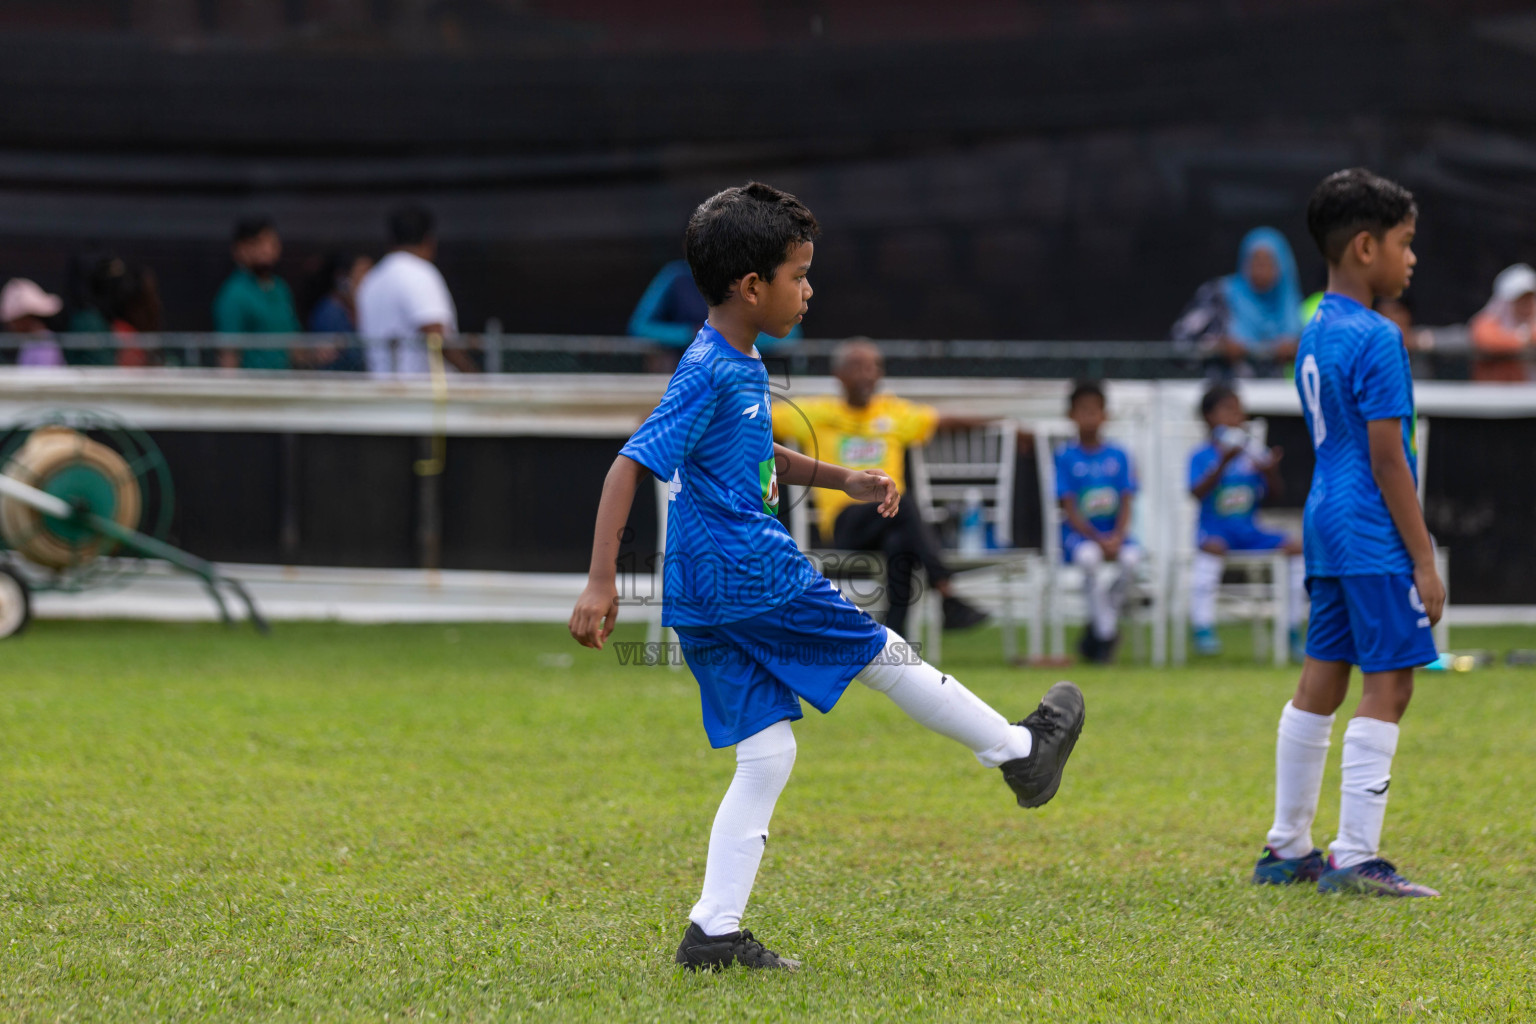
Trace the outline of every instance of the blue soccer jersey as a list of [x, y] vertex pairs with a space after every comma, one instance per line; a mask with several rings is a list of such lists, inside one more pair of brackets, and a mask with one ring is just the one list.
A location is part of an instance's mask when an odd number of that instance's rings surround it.
[[[1257, 506], [1266, 495], [1267, 487], [1264, 476], [1248, 453], [1240, 453], [1228, 463], [1213, 489], [1200, 501], [1199, 528], [1203, 533], [1221, 535], [1235, 528], [1240, 529], [1255, 526]], [[1213, 442], [1196, 450], [1191, 457], [1188, 485], [1191, 490], [1220, 463], [1224, 451]]]
[[1297, 359], [1296, 381], [1304, 415], [1316, 453], [1316, 463], [1304, 517], [1304, 549], [1308, 577], [1331, 577], [1411, 573], [1413, 564], [1372, 474], [1367, 425], [1371, 420], [1401, 419], [1403, 444], [1409, 466], [1416, 479], [1415, 416], [1411, 371], [1399, 328], [1388, 319], [1349, 298], [1329, 292], [1302, 334]]
[[[1069, 496], [1074, 498], [1080, 514], [1102, 533], [1114, 531], [1124, 495], [1136, 493], [1137, 485], [1133, 463], [1127, 453], [1114, 445], [1102, 444], [1090, 451], [1074, 441], [1062, 447], [1055, 456], [1056, 478], [1056, 496], [1059, 501]], [[1079, 538], [1068, 522], [1063, 522], [1063, 546], [1069, 553]]]
[[706, 626], [743, 621], [780, 606], [803, 593], [820, 578], [775, 515], [779, 501], [774, 459], [768, 377], [760, 358], [742, 354], [706, 323], [684, 354], [658, 406], [620, 451], [671, 484], [663, 577], [664, 594], [663, 623], [674, 626]]

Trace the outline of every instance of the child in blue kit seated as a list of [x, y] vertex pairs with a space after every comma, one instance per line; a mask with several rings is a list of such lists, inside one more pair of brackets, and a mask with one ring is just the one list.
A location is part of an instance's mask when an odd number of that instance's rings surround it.
[[1279, 495], [1283, 486], [1277, 467], [1284, 452], [1278, 447], [1265, 450], [1255, 445], [1245, 429], [1246, 413], [1235, 390], [1219, 384], [1204, 394], [1200, 408], [1211, 434], [1208, 443], [1192, 453], [1189, 470], [1189, 488], [1200, 507], [1190, 587], [1190, 614], [1195, 651], [1205, 655], [1220, 654], [1221, 646], [1215, 630], [1217, 593], [1227, 552], [1266, 552], [1280, 550], [1289, 555], [1289, 613], [1292, 657], [1299, 662], [1304, 657], [1299, 626], [1304, 606], [1305, 568], [1300, 540], [1259, 526], [1256, 517], [1257, 506], [1268, 495]]
[[1127, 588], [1142, 559], [1142, 550], [1130, 537], [1132, 503], [1138, 487], [1133, 462], [1126, 451], [1103, 440], [1102, 431], [1108, 417], [1104, 390], [1097, 382], [1077, 382], [1069, 396], [1068, 415], [1078, 429], [1078, 441], [1064, 446], [1055, 456], [1056, 496], [1063, 512], [1062, 549], [1065, 560], [1083, 571], [1090, 620], [1082, 635], [1079, 650], [1085, 660], [1096, 664], [1112, 662], [1118, 641], [1118, 623]]

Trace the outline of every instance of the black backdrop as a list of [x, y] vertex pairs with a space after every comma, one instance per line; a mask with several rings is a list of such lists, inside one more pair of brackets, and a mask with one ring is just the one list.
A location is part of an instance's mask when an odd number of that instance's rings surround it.
[[[167, 456], [179, 495], [174, 538], [194, 553], [219, 561], [374, 567], [417, 566], [416, 439], [338, 435], [204, 434], [163, 431], [153, 435]], [[490, 437], [450, 439], [446, 472], [442, 479], [442, 559], [445, 569], [580, 572], [588, 565], [593, 519], [604, 476], [620, 445], [615, 440]], [[1536, 604], [1536, 575], [1518, 568], [1536, 564], [1536, 419], [1490, 420], [1435, 418], [1432, 426], [1426, 500], [1428, 521], [1439, 542], [1450, 549], [1453, 596], [1458, 602]], [[1272, 441], [1285, 447], [1286, 507], [1304, 504], [1312, 456], [1300, 418], [1271, 418]], [[1040, 520], [1033, 452], [1019, 457], [1015, 535], [1024, 546], [1039, 545]], [[643, 555], [655, 550], [656, 523], [652, 487], [647, 480], [637, 494], [627, 550]]]
[[[674, 256], [690, 208], [714, 189], [756, 175], [801, 193], [825, 222], [807, 331], [816, 337], [1159, 338], [1200, 281], [1231, 270], [1242, 232], [1269, 222], [1292, 238], [1309, 287], [1321, 268], [1303, 235], [1302, 204], [1323, 173], [1359, 162], [1404, 179], [1422, 199], [1416, 299], [1423, 321], [1459, 322], [1479, 308], [1499, 268], [1536, 251], [1536, 36], [1519, 3], [1340, 0], [1097, 4], [953, 2], [929, 38], [889, 28], [857, 2], [828, 3], [747, 5], [700, 28], [695, 37], [627, 44], [618, 3], [596, 35], [516, 22], [446, 47], [320, 45], [301, 33], [249, 43], [227, 24], [169, 42], [148, 32], [65, 32], [65, 14], [30, 35], [0, 34], [0, 278], [20, 273], [61, 289], [71, 253], [108, 248], [157, 267], [171, 329], [207, 328], [211, 298], [228, 267], [224, 243], [237, 212], [273, 212], [290, 245], [282, 272], [298, 279], [327, 246], [381, 246], [383, 213], [404, 196], [425, 199], [441, 214], [444, 268], [470, 330], [497, 316], [510, 331], [618, 333], [654, 269]], [[764, 26], [800, 20], [826, 30], [741, 32], [759, 5]], [[228, 6], [187, 1], [149, 6], [216, 14]], [[993, 33], [986, 20], [1005, 7], [1019, 25]], [[559, 4], [481, 4], [517, 14]]]

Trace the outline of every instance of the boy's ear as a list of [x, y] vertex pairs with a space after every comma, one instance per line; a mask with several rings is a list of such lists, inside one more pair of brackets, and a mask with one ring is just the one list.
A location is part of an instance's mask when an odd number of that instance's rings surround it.
[[764, 284], [759, 274], [754, 271], [747, 274], [739, 280], [736, 287], [739, 295], [743, 301], [750, 305], [756, 305]]
[[1373, 233], [1368, 230], [1361, 230], [1351, 239], [1350, 248], [1359, 263], [1368, 266], [1373, 262], [1379, 246], [1378, 240]]

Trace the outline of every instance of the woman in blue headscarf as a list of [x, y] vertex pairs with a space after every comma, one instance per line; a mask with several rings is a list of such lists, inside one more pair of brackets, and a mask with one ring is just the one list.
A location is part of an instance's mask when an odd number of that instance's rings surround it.
[[1213, 376], [1275, 376], [1294, 356], [1302, 325], [1300, 310], [1302, 299], [1294, 255], [1285, 237], [1275, 228], [1261, 227], [1251, 230], [1241, 241], [1237, 272], [1204, 284], [1174, 327], [1174, 340], [1192, 342], [1210, 359]]

